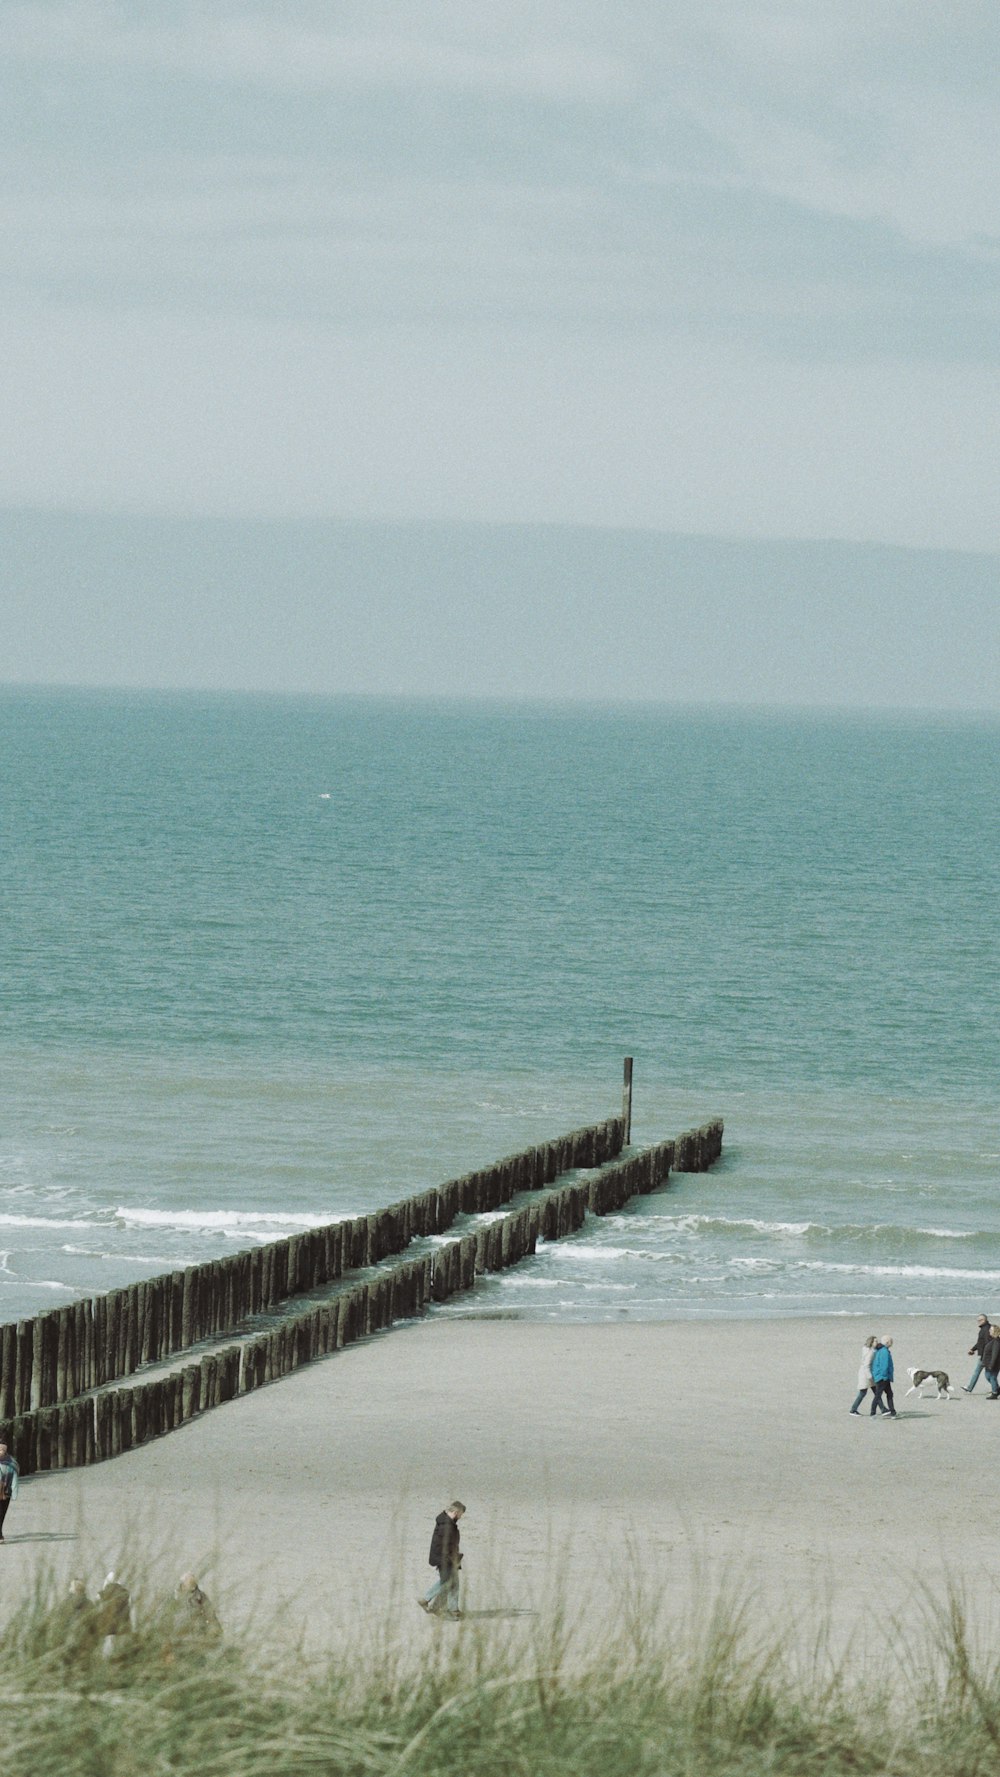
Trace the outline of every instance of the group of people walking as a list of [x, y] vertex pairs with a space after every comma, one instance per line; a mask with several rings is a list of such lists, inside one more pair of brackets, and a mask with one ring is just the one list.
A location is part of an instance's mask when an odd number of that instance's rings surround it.
[[968, 1384], [963, 1385], [964, 1392], [972, 1393], [981, 1375], [985, 1374], [990, 1391], [990, 1400], [1000, 1399], [1000, 1325], [984, 1312], [978, 1316], [978, 1329], [976, 1341], [967, 1354], [977, 1359]]
[[869, 1416], [874, 1417], [878, 1413], [892, 1417], [896, 1416], [892, 1386], [894, 1370], [891, 1348], [893, 1339], [887, 1335], [881, 1339], [871, 1334], [863, 1344], [858, 1376], [858, 1392], [849, 1412], [857, 1416], [868, 1391], [873, 1395]]
[[[863, 1344], [858, 1375], [858, 1391], [849, 1411], [857, 1417], [867, 1394], [871, 1393], [870, 1417], [880, 1414], [896, 1417], [892, 1386], [894, 1372], [891, 1337], [870, 1335]], [[969, 1381], [963, 1385], [963, 1392], [972, 1393], [982, 1375], [986, 1378], [990, 1400], [1000, 1400], [1000, 1324], [984, 1312], [979, 1314], [976, 1339], [968, 1354], [976, 1359]], [[927, 1372], [927, 1377], [941, 1375], [941, 1389], [949, 1388], [948, 1377], [941, 1372]], [[910, 1372], [918, 1380], [924, 1372]]]

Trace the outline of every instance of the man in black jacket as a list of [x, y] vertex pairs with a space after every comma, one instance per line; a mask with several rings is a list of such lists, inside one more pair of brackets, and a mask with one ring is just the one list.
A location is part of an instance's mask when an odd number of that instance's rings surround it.
[[968, 1384], [964, 1385], [964, 1391], [971, 1393], [974, 1389], [984, 1368], [983, 1355], [985, 1347], [989, 1340], [991, 1319], [987, 1314], [981, 1313], [978, 1317], [977, 1339], [973, 1347], [969, 1349], [968, 1355], [973, 1355], [977, 1360]]
[[984, 1347], [982, 1360], [985, 1375], [990, 1388], [990, 1394], [988, 1398], [994, 1401], [1000, 1398], [1000, 1327], [996, 1324], [989, 1324], [989, 1337]]
[[452, 1620], [460, 1619], [459, 1598], [459, 1573], [461, 1562], [459, 1521], [466, 1509], [462, 1502], [456, 1500], [437, 1516], [430, 1546], [429, 1564], [437, 1569], [438, 1576], [425, 1595], [417, 1600], [422, 1608], [432, 1614], [446, 1613]]

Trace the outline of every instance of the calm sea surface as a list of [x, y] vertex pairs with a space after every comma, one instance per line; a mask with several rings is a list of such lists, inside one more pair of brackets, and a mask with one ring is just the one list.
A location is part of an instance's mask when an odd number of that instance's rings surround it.
[[440, 1312], [588, 1318], [1000, 1311], [1000, 724], [665, 710], [630, 711], [20, 691], [0, 692], [0, 1320], [388, 1201], [619, 1108], [622, 1055], [636, 1056], [634, 1139], [653, 1140], [720, 1113], [727, 1129], [723, 1165], [585, 1230]]

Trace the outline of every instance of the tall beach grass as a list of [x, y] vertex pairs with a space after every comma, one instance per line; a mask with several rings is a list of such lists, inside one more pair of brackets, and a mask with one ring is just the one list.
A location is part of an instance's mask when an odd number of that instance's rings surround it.
[[37, 1777], [151, 1777], [158, 1773], [212, 1777], [297, 1777], [310, 1773], [355, 1777], [816, 1777], [872, 1773], [892, 1777], [991, 1777], [1000, 1765], [1000, 1664], [995, 1647], [976, 1645], [958, 1592], [927, 1600], [922, 1620], [906, 1636], [889, 1628], [884, 1657], [859, 1672], [831, 1661], [821, 1620], [807, 1610], [778, 1634], [764, 1631], [739, 1580], [719, 1590], [700, 1589], [688, 1619], [667, 1624], [630, 1579], [613, 1610], [571, 1622], [557, 1581], [547, 1607], [537, 1613], [470, 1613], [459, 1623], [420, 1620], [417, 1636], [398, 1633], [398, 1612], [361, 1626], [354, 1645], [323, 1662], [307, 1657], [293, 1617], [258, 1611], [253, 1623], [215, 1644], [172, 1634], [169, 1599], [133, 1573], [135, 1632], [116, 1641], [111, 1654], [66, 1632], [59, 1585], [43, 1574], [0, 1635], [0, 1741], [8, 1768]]

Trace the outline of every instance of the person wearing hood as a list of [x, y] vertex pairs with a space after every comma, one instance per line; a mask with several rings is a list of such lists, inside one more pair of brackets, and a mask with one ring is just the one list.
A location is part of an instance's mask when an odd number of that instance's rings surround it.
[[67, 1593], [54, 1608], [49, 1619], [49, 1635], [51, 1644], [69, 1663], [89, 1656], [98, 1638], [96, 1607], [88, 1595], [83, 1577], [75, 1577], [70, 1581]]
[[119, 1638], [128, 1636], [132, 1627], [130, 1594], [113, 1569], [108, 1574], [98, 1595], [95, 1607], [95, 1638], [100, 1639], [102, 1651], [106, 1658], [116, 1653]]
[[870, 1388], [874, 1394], [874, 1384], [872, 1378], [872, 1363], [878, 1343], [876, 1336], [870, 1335], [865, 1341], [862, 1349], [857, 1381], [858, 1385], [858, 1392], [850, 1410], [851, 1414], [858, 1416], [861, 1403]]
[[466, 1509], [462, 1502], [455, 1500], [436, 1517], [430, 1548], [429, 1564], [438, 1569], [438, 1578], [418, 1601], [422, 1608], [430, 1614], [446, 1614], [455, 1621], [462, 1615], [459, 1606], [459, 1572], [462, 1560], [458, 1524]]
[[0, 1542], [4, 1542], [3, 1529], [4, 1521], [10, 1505], [17, 1496], [19, 1485], [19, 1467], [17, 1461], [10, 1453], [8, 1445], [5, 1441], [0, 1441]]
[[166, 1635], [163, 1652], [165, 1662], [170, 1665], [183, 1651], [199, 1657], [207, 1647], [217, 1644], [222, 1640], [222, 1629], [217, 1613], [193, 1571], [182, 1575], [172, 1599], [164, 1612], [164, 1624]]
[[968, 1384], [963, 1386], [963, 1391], [971, 1394], [975, 1387], [984, 1368], [983, 1357], [984, 1350], [990, 1336], [990, 1326], [992, 1318], [983, 1312], [978, 1317], [978, 1325], [976, 1341], [967, 1354], [976, 1357], [976, 1362]]
[[892, 1338], [886, 1335], [875, 1349], [872, 1364], [872, 1379], [875, 1386], [870, 1416], [875, 1417], [877, 1410], [896, 1418], [892, 1387], [894, 1368], [891, 1352]]
[[988, 1330], [989, 1336], [983, 1348], [983, 1367], [990, 1390], [990, 1400], [1000, 1399], [1000, 1325], [990, 1324]]
[[175, 1618], [179, 1629], [202, 1643], [214, 1643], [222, 1639], [222, 1628], [217, 1614], [207, 1595], [201, 1588], [194, 1572], [187, 1572], [180, 1578], [175, 1595]]

